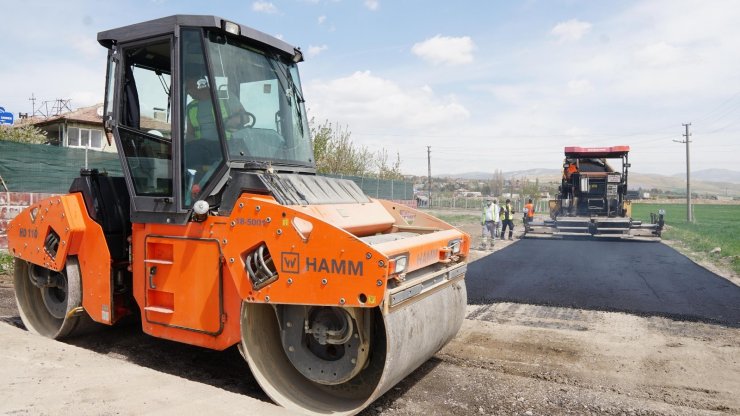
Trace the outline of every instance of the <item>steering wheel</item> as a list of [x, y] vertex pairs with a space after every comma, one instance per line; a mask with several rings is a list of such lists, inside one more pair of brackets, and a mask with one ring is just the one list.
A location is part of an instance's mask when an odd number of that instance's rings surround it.
[[244, 111], [240, 117], [242, 117], [245, 115], [247, 116], [247, 120], [243, 125], [243, 127], [247, 127], [250, 128], [254, 126], [256, 122], [256, 118], [254, 114], [250, 113], [251, 112]]

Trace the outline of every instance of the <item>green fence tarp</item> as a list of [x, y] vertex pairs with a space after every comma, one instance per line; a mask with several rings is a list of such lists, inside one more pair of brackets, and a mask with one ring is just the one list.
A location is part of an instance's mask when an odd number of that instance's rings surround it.
[[348, 179], [354, 181], [362, 190], [365, 194], [371, 197], [380, 199], [401, 200], [414, 200], [413, 184], [411, 182], [387, 180], [383, 180], [369, 177], [362, 177], [342, 175], [335, 175], [327, 174], [326, 176], [337, 178]]
[[[0, 140], [0, 175], [3, 179], [9, 191], [16, 192], [67, 193], [73, 179], [79, 177], [80, 169], [85, 167], [85, 150], [46, 145], [18, 143]], [[122, 176], [120, 162], [116, 153], [109, 153], [87, 150], [87, 168], [108, 172], [110, 176]]]
[[[79, 176], [80, 169], [85, 167], [85, 150], [46, 145], [18, 143], [0, 140], [0, 175], [11, 192], [67, 193], [73, 179]], [[410, 200], [414, 199], [412, 182], [384, 180], [374, 178], [340, 175], [324, 175], [331, 177], [353, 180], [366, 195], [374, 198], [396, 200]], [[107, 172], [112, 176], [121, 176], [122, 172], [118, 154], [87, 150], [87, 168]]]

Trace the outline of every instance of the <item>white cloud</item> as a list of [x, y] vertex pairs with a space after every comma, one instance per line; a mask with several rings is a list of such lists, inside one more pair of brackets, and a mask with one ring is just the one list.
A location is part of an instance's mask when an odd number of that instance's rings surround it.
[[373, 11], [377, 10], [379, 7], [379, 1], [377, 0], [365, 0], [364, 3], [365, 7]]
[[93, 36], [70, 35], [68, 44], [71, 46], [85, 57], [88, 58], [97, 58], [102, 55], [101, 51], [103, 51], [103, 49]]
[[264, 1], [256, 1], [252, 3], [252, 11], [270, 14], [274, 14], [278, 12], [277, 7], [273, 3]]
[[[5, 104], [6, 110], [14, 112], [32, 112], [32, 103], [28, 100], [33, 93], [37, 101], [34, 106], [38, 109], [44, 101], [52, 101], [58, 99], [71, 99], [70, 105], [73, 109], [91, 105], [102, 102], [104, 98], [104, 85], [105, 71], [98, 65], [105, 60], [104, 48], [100, 47], [101, 52], [96, 66], [92, 64], [88, 67], [80, 66], [78, 61], [74, 59], [38, 60], [35, 65], [23, 65], [4, 72], [0, 69], [0, 77], [8, 87], [4, 92], [4, 98], [13, 104]], [[49, 111], [53, 103], [48, 103]]]
[[586, 128], [578, 127], [575, 126], [565, 129], [564, 134], [569, 137], [573, 139], [579, 139], [583, 140], [592, 134], [590, 130]]
[[326, 21], [327, 17], [328, 16], [322, 15], [318, 17], [318, 24], [321, 25]]
[[587, 22], [580, 21], [576, 19], [571, 19], [571, 20], [559, 23], [551, 30], [551, 34], [557, 38], [559, 43], [563, 43], [567, 42], [576, 41], [580, 39], [591, 30], [592, 24]]
[[356, 129], [373, 131], [380, 127], [393, 126], [394, 131], [401, 132], [405, 129], [416, 129], [463, 122], [470, 117], [469, 111], [452, 96], [443, 97], [436, 94], [430, 86], [412, 87], [403, 87], [390, 80], [384, 79], [374, 75], [369, 71], [358, 71], [349, 76], [324, 82], [317, 80], [307, 85], [307, 94], [313, 113], [320, 119], [327, 119], [350, 123]]
[[662, 41], [648, 45], [636, 51], [635, 56], [636, 61], [644, 65], [651, 67], [656, 67], [672, 65], [680, 62], [683, 57], [683, 51], [679, 48]]
[[423, 59], [437, 65], [443, 64], [448, 65], [458, 65], [471, 63], [474, 59], [473, 52], [476, 48], [474, 43], [470, 37], [449, 37], [438, 35], [434, 37], [413, 45], [412, 52]]
[[314, 57], [318, 55], [322, 52], [328, 49], [328, 46], [324, 44], [324, 45], [317, 46], [309, 45], [308, 51], [307, 52], [307, 56], [310, 57]]
[[583, 95], [592, 91], [593, 87], [590, 81], [586, 79], [580, 79], [576, 80], [572, 80], [568, 82], [568, 94], [574, 96]]

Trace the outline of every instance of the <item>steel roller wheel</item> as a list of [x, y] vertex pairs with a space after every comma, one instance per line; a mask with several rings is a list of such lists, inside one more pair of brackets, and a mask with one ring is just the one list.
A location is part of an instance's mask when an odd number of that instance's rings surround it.
[[[352, 415], [362, 410], [426, 361], [453, 338], [462, 324], [467, 300], [464, 280], [459, 280], [420, 298], [412, 300], [388, 313], [382, 313], [380, 308], [367, 309], [355, 308], [322, 308], [299, 305], [278, 305], [243, 303], [241, 316], [242, 340], [240, 348], [259, 384], [274, 401], [286, 408], [306, 414], [329, 414]], [[361, 350], [367, 348], [365, 358]]]
[[81, 309], [82, 301], [81, 281], [78, 260], [71, 256], [67, 261], [65, 268], [62, 272], [56, 272], [20, 259], [15, 259], [14, 284], [16, 301], [20, 316], [26, 328], [31, 332], [54, 339], [60, 339], [85, 332], [94, 329], [94, 324], [87, 314]]

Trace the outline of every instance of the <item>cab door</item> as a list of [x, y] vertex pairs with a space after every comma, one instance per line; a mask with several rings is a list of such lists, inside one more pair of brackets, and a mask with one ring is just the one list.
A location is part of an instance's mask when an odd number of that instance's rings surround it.
[[178, 85], [178, 70], [179, 54], [174, 35], [165, 35], [116, 45], [110, 56], [116, 68], [109, 72], [107, 99], [114, 104], [105, 106], [113, 111], [106, 118], [106, 127], [115, 137], [131, 201], [132, 243], [132, 261], [135, 297], [140, 307], [145, 331], [153, 335], [187, 342], [192, 340], [192, 332], [216, 335], [223, 330], [223, 302], [221, 253], [218, 241], [194, 234], [188, 206], [183, 206], [182, 153], [182, 113], [180, 103], [184, 98]]
[[109, 79], [107, 99], [114, 102], [105, 106], [114, 112], [106, 118], [106, 127], [114, 135], [131, 199], [131, 219], [133, 223], [184, 224], [187, 220], [187, 211], [178, 209], [176, 202], [178, 177], [177, 146], [173, 146], [179, 136], [176, 109], [173, 105], [176, 89], [172, 88], [175, 58], [172, 35], [153, 39], [117, 45], [112, 57], [118, 61], [117, 83]]
[[145, 254], [144, 263], [146, 276], [144, 318], [147, 322], [182, 329], [215, 335], [223, 330], [223, 295], [221, 269], [222, 260], [218, 240], [207, 239], [148, 235], [145, 240]]

